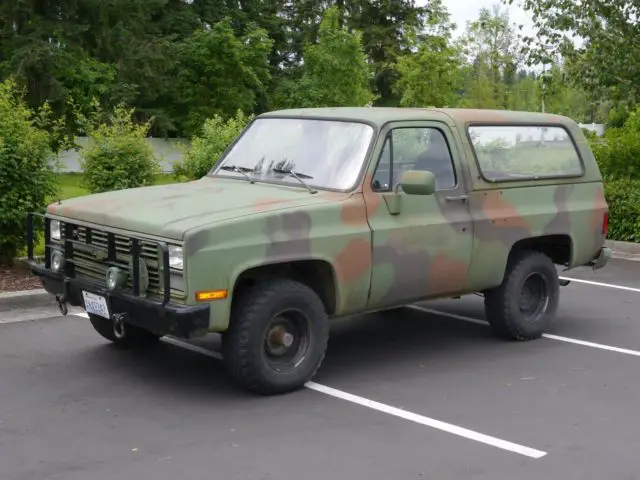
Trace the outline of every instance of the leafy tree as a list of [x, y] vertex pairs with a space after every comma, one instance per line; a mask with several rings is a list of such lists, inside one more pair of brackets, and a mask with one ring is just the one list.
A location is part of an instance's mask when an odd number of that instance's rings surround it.
[[[526, 36], [524, 52], [528, 55], [529, 64], [549, 63], [554, 56], [560, 56], [566, 60], [568, 67], [571, 71], [570, 80], [591, 92], [606, 91], [611, 98], [633, 104], [637, 103], [640, 90], [640, 31], [637, 27], [638, 23], [638, 3], [625, 0], [592, 0], [581, 2], [575, 2], [564, 0], [524, 0], [523, 7], [531, 13], [536, 31], [535, 37]], [[504, 0], [508, 5], [514, 0]]]
[[399, 59], [397, 66], [400, 77], [396, 86], [401, 95], [400, 105], [405, 107], [444, 106], [452, 106], [457, 100], [462, 84], [462, 72], [463, 60], [460, 48], [451, 42], [452, 32], [455, 25], [450, 22], [448, 13], [439, 0], [433, 2], [428, 22], [428, 29], [422, 34], [413, 36], [412, 53], [406, 54]]
[[284, 80], [277, 102], [284, 106], [307, 107], [338, 106], [363, 106], [371, 103], [375, 99], [370, 89], [371, 73], [361, 42], [362, 34], [358, 32], [351, 32], [345, 27], [340, 26], [339, 11], [335, 6], [327, 10], [321, 23], [318, 43], [308, 45], [304, 50], [304, 63], [300, 80]]
[[481, 8], [478, 19], [468, 24], [466, 33], [462, 40], [469, 63], [466, 75], [466, 84], [464, 106], [480, 108], [505, 108], [508, 103], [509, 88], [513, 83], [520, 61], [517, 54], [516, 34], [507, 11], [503, 12], [497, 3], [492, 9]]
[[264, 30], [259, 28], [247, 29], [246, 35], [241, 38], [235, 36], [230, 19], [218, 22], [209, 29], [198, 29], [180, 45], [177, 51], [179, 60], [174, 73], [177, 79], [177, 86], [174, 92], [172, 112], [181, 132], [187, 135], [197, 132], [205, 119], [218, 115], [226, 117], [232, 115], [239, 109], [252, 114], [258, 96], [265, 93], [270, 77], [268, 62], [268, 56], [272, 43]]

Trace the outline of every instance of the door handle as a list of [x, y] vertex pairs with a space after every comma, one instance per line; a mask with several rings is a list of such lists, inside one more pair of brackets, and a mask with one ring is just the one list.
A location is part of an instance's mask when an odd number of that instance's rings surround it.
[[468, 195], [462, 195], [458, 196], [448, 196], [444, 198], [448, 201], [465, 201], [468, 199]]

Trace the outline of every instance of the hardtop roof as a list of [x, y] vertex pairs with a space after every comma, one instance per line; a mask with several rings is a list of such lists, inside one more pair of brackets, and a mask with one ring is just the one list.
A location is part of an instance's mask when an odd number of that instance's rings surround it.
[[386, 107], [322, 107], [318, 108], [305, 108], [277, 110], [261, 114], [258, 118], [273, 117], [314, 117], [326, 119], [337, 119], [358, 121], [372, 123], [379, 127], [391, 121], [419, 121], [438, 120], [464, 124], [469, 122], [488, 123], [495, 122], [508, 123], [554, 123], [574, 126], [577, 124], [573, 120], [567, 117], [548, 113], [504, 110], [451, 108], [420, 108]]

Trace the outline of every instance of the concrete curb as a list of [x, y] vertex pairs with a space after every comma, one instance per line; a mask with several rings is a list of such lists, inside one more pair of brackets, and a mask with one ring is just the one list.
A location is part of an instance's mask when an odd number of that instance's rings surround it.
[[634, 261], [640, 261], [640, 243], [626, 242], [619, 241], [607, 240], [605, 245], [612, 249], [613, 253], [613, 258]]
[[36, 289], [34, 290], [29, 290], [13, 292], [0, 293], [0, 311], [3, 311], [17, 309], [32, 309], [45, 307], [56, 306], [55, 297], [47, 292], [43, 289]]

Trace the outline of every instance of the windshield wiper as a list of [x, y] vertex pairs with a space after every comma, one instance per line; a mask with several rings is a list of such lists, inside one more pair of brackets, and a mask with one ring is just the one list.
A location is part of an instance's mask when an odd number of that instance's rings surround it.
[[308, 189], [310, 193], [314, 194], [318, 192], [317, 191], [308, 186], [300, 177], [311, 179], [314, 177], [301, 173], [297, 173], [290, 169], [283, 169], [273, 168], [272, 171], [279, 173], [286, 174], [292, 176], [298, 180], [304, 187]]
[[240, 167], [236, 165], [225, 165], [219, 168], [222, 170], [233, 171], [239, 173], [240, 173], [246, 177], [252, 184], [255, 183], [255, 179], [247, 174], [246, 172], [253, 172], [254, 170], [250, 168], [246, 167]]

